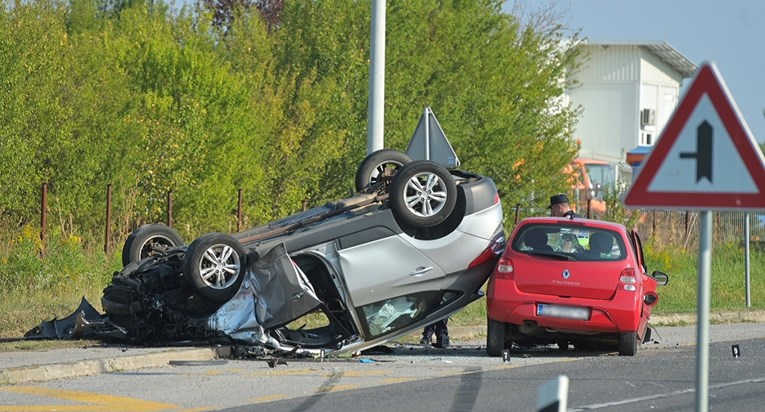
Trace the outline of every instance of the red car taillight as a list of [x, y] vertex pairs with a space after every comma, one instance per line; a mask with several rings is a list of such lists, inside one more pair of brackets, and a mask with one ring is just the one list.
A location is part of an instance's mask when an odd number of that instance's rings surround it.
[[635, 275], [635, 270], [632, 268], [629, 268], [622, 270], [619, 280], [619, 286], [623, 289], [629, 291], [636, 291], [637, 279]]
[[495, 259], [503, 252], [506, 245], [504, 235], [503, 233], [498, 233], [492, 240], [487, 248], [477, 257], [469, 264], [468, 269], [472, 268]]
[[499, 259], [495, 272], [497, 274], [495, 275], [497, 279], [514, 280], [514, 269], [512, 260], [504, 256]]

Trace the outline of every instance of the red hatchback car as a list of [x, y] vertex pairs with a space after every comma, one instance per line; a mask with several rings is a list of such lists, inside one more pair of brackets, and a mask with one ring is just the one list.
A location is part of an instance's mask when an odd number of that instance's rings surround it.
[[640, 239], [637, 233], [619, 224], [602, 221], [574, 218], [539, 217], [524, 219], [517, 225], [503, 254], [490, 278], [487, 296], [488, 329], [487, 334], [487, 352], [489, 356], [497, 356], [514, 344], [521, 346], [556, 344], [564, 350], [571, 343], [578, 349], [617, 348], [620, 355], [635, 356], [640, 344], [650, 339], [649, 321], [652, 307], [658, 303], [657, 285], [668, 284], [668, 275], [657, 270], [648, 276]]

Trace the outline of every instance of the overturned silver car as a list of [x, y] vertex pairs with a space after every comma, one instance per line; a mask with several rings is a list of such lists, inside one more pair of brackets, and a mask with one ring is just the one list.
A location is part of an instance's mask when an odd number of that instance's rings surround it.
[[413, 161], [400, 151], [384, 150], [369, 154], [360, 165], [356, 178], [356, 195], [235, 234], [212, 233], [201, 236], [186, 246], [175, 231], [161, 224], [142, 225], [127, 239], [123, 252], [125, 266], [105, 289], [101, 303], [110, 321], [124, 329], [130, 339], [143, 342], [172, 342], [192, 340], [219, 341], [259, 346], [267, 350], [291, 352], [299, 350], [356, 351], [375, 346], [449, 316], [483, 295], [482, 288], [504, 247], [503, 215], [495, 183], [490, 178], [458, 170], [449, 170], [428, 160]]

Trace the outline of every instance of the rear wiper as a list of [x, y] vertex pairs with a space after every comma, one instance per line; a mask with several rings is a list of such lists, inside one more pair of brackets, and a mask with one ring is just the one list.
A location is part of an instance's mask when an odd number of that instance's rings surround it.
[[578, 261], [573, 255], [563, 253], [546, 251], [528, 251], [527, 254], [538, 256], [542, 256], [554, 258], [562, 260]]

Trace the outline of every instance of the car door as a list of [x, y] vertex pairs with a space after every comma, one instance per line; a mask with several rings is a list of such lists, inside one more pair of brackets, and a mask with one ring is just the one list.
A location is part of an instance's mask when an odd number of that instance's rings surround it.
[[643, 275], [647, 275], [647, 267], [644, 256], [642, 248], [642, 244], [639, 236], [636, 231], [630, 229], [629, 233], [630, 241], [632, 244], [634, 253], [640, 270]]
[[430, 290], [438, 290], [445, 273], [442, 268], [427, 256], [397, 235], [393, 235], [338, 251], [339, 261], [348, 291], [355, 307], [360, 307], [364, 305], [392, 298]]
[[255, 306], [257, 319], [264, 328], [268, 328], [285, 324], [305, 314], [318, 307], [321, 303], [306, 276], [287, 254], [284, 244], [279, 244], [271, 249], [263, 256], [255, 262], [252, 283], [257, 299]]
[[426, 255], [397, 235], [387, 237], [339, 250], [339, 262], [352, 305], [356, 311], [366, 338], [373, 339], [402, 329], [422, 319], [430, 313], [440, 304], [442, 293], [440, 286], [445, 276], [444, 270]]
[[[641, 281], [643, 286], [642, 291], [644, 296], [650, 293], [656, 293], [657, 283], [655, 279], [648, 275], [647, 270], [647, 265], [645, 261], [645, 257], [643, 251], [641, 239], [636, 231], [630, 229], [629, 233], [630, 239], [636, 259], [637, 266], [636, 268], [640, 273]], [[645, 299], [643, 299], [641, 318], [641, 331], [650, 317], [650, 316], [653, 305], [649, 305], [645, 303]]]

